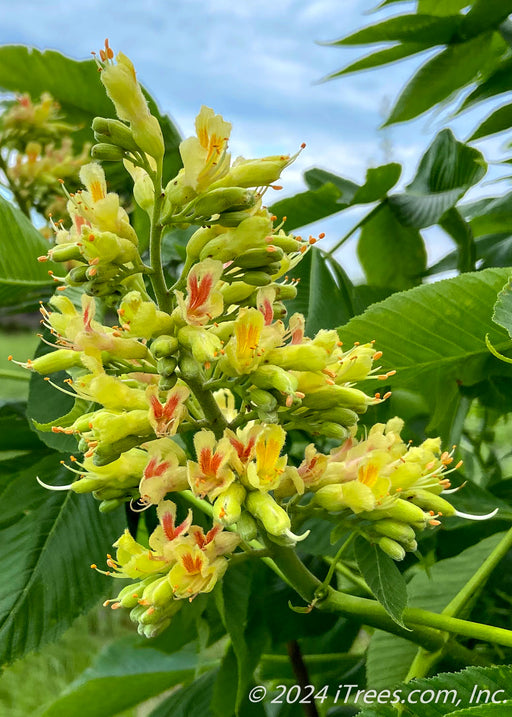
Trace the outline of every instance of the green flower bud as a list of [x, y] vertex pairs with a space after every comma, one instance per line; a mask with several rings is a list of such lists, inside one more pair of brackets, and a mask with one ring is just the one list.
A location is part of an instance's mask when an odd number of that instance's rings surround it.
[[178, 340], [180, 344], [190, 350], [195, 360], [202, 364], [213, 360], [219, 355], [222, 348], [221, 340], [213, 333], [206, 329], [195, 326], [185, 326], [178, 331]]
[[[453, 505], [443, 498], [427, 490], [421, 489], [415, 489], [410, 491], [411, 499], [414, 504], [427, 511], [433, 510], [435, 512], [445, 516], [451, 516], [455, 515], [456, 511]], [[408, 491], [405, 495], [409, 495]]]
[[91, 158], [104, 161], [119, 161], [124, 159], [126, 155], [124, 150], [120, 147], [102, 142], [93, 146], [91, 150]]
[[110, 500], [103, 500], [99, 505], [99, 511], [104, 514], [111, 512], [119, 507], [125, 503], [126, 501], [122, 499], [114, 499]]
[[406, 500], [399, 498], [389, 507], [360, 514], [363, 518], [374, 521], [383, 518], [390, 518], [419, 527], [425, 527], [429, 516], [421, 508]]
[[272, 279], [272, 275], [263, 271], [248, 271], [243, 274], [243, 279], [245, 283], [255, 286], [265, 286], [271, 283]]
[[207, 218], [225, 211], [229, 209], [236, 210], [242, 210], [250, 208], [256, 203], [256, 193], [237, 187], [229, 187], [212, 190], [198, 197], [193, 206], [194, 215], [197, 217], [203, 217]]
[[175, 372], [177, 365], [177, 360], [173, 357], [168, 358], [162, 358], [158, 359], [157, 366], [158, 373], [164, 378], [168, 378], [172, 376]]
[[342, 442], [349, 436], [349, 432], [346, 428], [335, 423], [327, 422], [322, 422], [319, 427], [317, 431], [312, 431], [329, 438], [333, 438]]
[[382, 535], [404, 544], [409, 544], [410, 542], [415, 540], [415, 533], [413, 528], [408, 524], [387, 518], [374, 522], [373, 529]]
[[176, 352], [178, 348], [178, 341], [174, 336], [162, 335], [152, 341], [150, 349], [152, 354], [156, 359], [167, 358], [173, 356]]
[[245, 220], [251, 216], [252, 208], [247, 210], [228, 211], [219, 214], [218, 219], [208, 220], [212, 223], [220, 225], [224, 227], [236, 227], [240, 224]]
[[258, 530], [257, 528], [257, 524], [254, 518], [247, 510], [243, 510], [236, 526], [236, 530], [242, 540], [247, 542], [256, 538]]
[[51, 260], [57, 262], [63, 262], [82, 259], [80, 248], [74, 243], [67, 243], [63, 244], [58, 244], [48, 251]]
[[77, 266], [70, 270], [66, 277], [66, 284], [73, 286], [78, 286], [83, 283], [89, 280], [87, 273], [90, 267], [84, 265], [80, 265], [82, 266]]
[[227, 527], [238, 522], [241, 516], [242, 504], [246, 494], [245, 488], [239, 483], [232, 483], [227, 489], [218, 495], [213, 505], [213, 518]]
[[262, 389], [253, 387], [249, 390], [248, 395], [250, 402], [259, 409], [268, 412], [274, 411], [278, 405], [275, 396], [267, 391]]
[[404, 548], [400, 544], [393, 540], [387, 537], [382, 537], [378, 542], [379, 547], [389, 556], [396, 561], [400, 561], [404, 559], [406, 552]]
[[357, 413], [349, 408], [333, 408], [323, 411], [319, 414], [322, 420], [339, 424], [343, 426], [349, 427], [357, 424], [359, 418]]
[[276, 289], [276, 299], [283, 301], [287, 301], [295, 299], [297, 295], [297, 288], [295, 284], [285, 284], [273, 283], [271, 287]]
[[306, 394], [302, 404], [310, 408], [321, 409], [337, 408], [340, 407], [349, 408], [358, 413], [362, 413], [366, 412], [368, 404], [373, 400], [359, 389], [343, 386], [332, 385], [323, 387], [313, 392]]
[[214, 186], [260, 187], [268, 186], [278, 180], [284, 168], [293, 161], [296, 155], [293, 158], [288, 155], [278, 155], [255, 159], [246, 160], [241, 158], [235, 161], [226, 176], [216, 182]]
[[134, 152], [140, 151], [140, 148], [135, 141], [132, 133], [129, 127], [119, 120], [97, 117], [93, 121], [92, 128], [95, 134], [95, 138], [100, 142], [106, 142], [120, 147], [126, 150]]
[[176, 385], [178, 377], [175, 373], [167, 377], [162, 376], [159, 382], [158, 386], [161, 391], [167, 391], [171, 389]]
[[283, 252], [288, 254], [298, 252], [303, 245], [300, 241], [291, 236], [287, 236], [285, 233], [280, 233], [276, 235], [272, 235], [272, 243], [277, 247], [281, 248]]
[[279, 366], [271, 365], [264, 365], [257, 368], [251, 375], [252, 382], [259, 388], [266, 389], [275, 389], [289, 395], [294, 394], [297, 389], [297, 381], [295, 377]]
[[265, 493], [258, 491], [250, 491], [247, 496], [246, 501], [246, 506], [250, 513], [262, 523], [266, 531], [272, 535], [276, 536], [280, 536], [291, 528], [290, 518], [284, 509], [280, 507], [269, 493]]
[[273, 349], [265, 356], [265, 363], [275, 364], [287, 370], [310, 371], [322, 371], [327, 365], [328, 357], [325, 351], [321, 348], [311, 344], [306, 344], [290, 345]]
[[250, 249], [240, 256], [235, 258], [233, 262], [233, 266], [238, 266], [242, 268], [256, 268], [264, 266], [276, 261], [280, 261], [284, 257], [284, 252], [280, 248], [270, 245], [266, 247]]
[[57, 349], [27, 362], [26, 367], [43, 375], [49, 374], [68, 369], [77, 366], [82, 366], [81, 357], [80, 352], [68, 349]]
[[247, 284], [242, 281], [235, 281], [229, 284], [224, 285], [221, 289], [222, 296], [226, 307], [232, 304], [240, 304], [249, 298], [255, 291], [254, 286]]

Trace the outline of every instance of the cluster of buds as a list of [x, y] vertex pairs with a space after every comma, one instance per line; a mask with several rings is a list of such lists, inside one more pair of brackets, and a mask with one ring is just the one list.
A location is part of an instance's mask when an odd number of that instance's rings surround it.
[[[76, 436], [83, 459], [69, 466], [79, 477], [67, 487], [78, 493], [92, 492], [105, 512], [127, 502], [138, 512], [155, 505], [160, 523], [144, 548], [127, 532], [118, 540], [116, 560], [108, 556], [109, 574], [138, 581], [121, 590], [111, 607], [128, 607], [142, 634], [154, 635], [164, 628], [185, 599], [210, 591], [227, 568], [230, 554], [240, 547], [250, 551], [254, 540], [291, 546], [308, 536], [296, 534], [306, 513], [341, 521], [398, 560], [416, 547], [416, 532], [439, 523], [439, 516], [456, 514], [441, 494], [450, 486], [445, 476], [453, 455], [441, 452], [439, 439], [429, 439], [415, 449], [402, 442], [400, 419], [374, 426], [364, 440], [356, 440], [358, 417], [389, 394], [368, 394], [355, 384], [372, 379], [385, 382], [394, 372], [382, 372], [373, 343], [344, 347], [336, 330], [321, 330], [312, 338], [305, 335], [305, 317], [297, 312], [288, 318], [285, 304], [298, 290], [286, 275], [313, 243], [287, 234], [262, 204], [263, 195], [293, 158], [288, 156], [231, 162], [227, 147], [230, 125], [203, 106], [196, 121], [197, 134], [180, 145], [184, 168], [162, 189], [163, 136], [137, 82], [131, 61], [120, 53], [115, 64], [108, 42], [100, 54], [101, 77], [120, 120], [96, 120], [97, 158], [122, 159], [134, 178], [134, 198], [153, 218], [153, 240], [164, 225], [201, 224], [188, 242], [183, 272], [170, 290], [157, 262], [147, 272], [156, 301], [145, 284], [136, 235], [116, 195], [108, 192], [102, 168], [94, 163], [81, 168], [85, 190], [68, 198], [72, 229], [57, 228], [57, 241], [49, 256], [56, 261], [77, 260], [61, 287], [80, 285], [85, 289], [80, 310], [60, 293], [42, 310], [44, 323], [57, 344], [54, 351], [22, 365], [44, 375], [67, 370], [67, 392], [92, 409], [72, 421], [57, 421], [51, 430]], [[213, 526], [207, 533], [192, 524], [192, 512], [178, 525], [175, 505], [167, 497], [177, 493], [211, 517]], [[299, 466], [284, 452], [289, 430], [298, 430], [312, 439]], [[102, 323], [94, 317], [105, 297], [117, 311], [117, 324]], [[193, 451], [187, 455], [182, 436], [193, 432]], [[337, 444], [328, 455], [318, 451], [326, 439]]]
[[135, 581], [124, 587], [114, 599], [105, 601], [113, 610], [121, 607], [130, 608], [130, 618], [137, 623], [139, 633], [148, 637], [156, 635], [168, 626], [173, 616], [182, 607], [184, 598], [191, 600], [199, 594], [210, 592], [227, 569], [228, 563], [225, 554], [233, 552], [240, 539], [235, 533], [224, 532], [219, 524], [215, 526], [205, 534], [202, 528], [192, 524], [192, 510], [182, 522], [177, 524], [175, 503], [167, 500], [160, 502], [157, 512], [159, 524], [149, 538], [149, 548], [142, 546], [126, 531], [113, 546], [117, 548], [116, 559], [107, 556], [107, 566], [112, 569], [104, 573], [115, 577]]
[[59, 106], [48, 93], [43, 93], [39, 102], [35, 102], [26, 94], [11, 102], [0, 119], [0, 150], [3, 150], [3, 162], [7, 183], [26, 212], [31, 206], [45, 216], [62, 212], [66, 207], [61, 195], [59, 180], [65, 179], [72, 187], [76, 186], [80, 168], [89, 161], [90, 145], [86, 144], [77, 151], [71, 139], [71, 134], [76, 128], [60, 119]]

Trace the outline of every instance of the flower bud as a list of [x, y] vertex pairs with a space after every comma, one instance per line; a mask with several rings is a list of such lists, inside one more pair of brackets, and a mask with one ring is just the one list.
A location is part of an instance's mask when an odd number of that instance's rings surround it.
[[136, 152], [141, 150], [135, 141], [132, 133], [129, 127], [119, 120], [99, 117], [93, 119], [92, 128], [95, 134], [95, 138], [100, 142], [104, 142], [119, 146], [125, 150]]
[[91, 150], [91, 157], [94, 159], [104, 161], [119, 161], [125, 159], [125, 151], [120, 147], [114, 145], [101, 142], [93, 146]]
[[58, 244], [48, 251], [51, 260], [57, 262], [64, 262], [74, 260], [80, 260], [82, 256], [80, 249], [75, 243], [67, 243], [63, 244]]
[[280, 260], [284, 256], [284, 252], [279, 248], [269, 244], [267, 247], [250, 249], [240, 256], [235, 258], [233, 261], [233, 265], [248, 269], [261, 267]]
[[271, 283], [272, 279], [272, 275], [263, 270], [257, 271], [248, 271], [244, 273], [243, 279], [245, 283], [255, 286], [265, 286]]
[[227, 175], [216, 183], [215, 186], [259, 187], [268, 186], [278, 180], [284, 168], [294, 160], [297, 155], [291, 157], [288, 155], [277, 155], [256, 159], [244, 159], [240, 157], [234, 162]]
[[157, 370], [160, 375], [165, 378], [168, 378], [174, 375], [177, 365], [177, 359], [174, 357], [164, 358], [158, 359], [157, 366]]
[[225, 307], [228, 307], [232, 304], [240, 304], [250, 297], [255, 291], [254, 286], [247, 284], [242, 281], [235, 281], [230, 284], [225, 284], [221, 289]]
[[87, 274], [89, 267], [85, 265], [76, 266], [70, 270], [66, 277], [66, 284], [73, 286], [78, 286], [86, 282], [90, 278]]
[[152, 354], [156, 359], [167, 358], [173, 356], [176, 352], [178, 348], [178, 340], [174, 336], [166, 335], [162, 335], [152, 341], [150, 349]]
[[257, 490], [248, 493], [246, 500], [246, 505], [251, 514], [260, 521], [267, 532], [275, 536], [280, 536], [291, 528], [290, 518], [284, 509], [280, 507], [269, 493], [264, 493]]
[[178, 335], [178, 340], [180, 344], [190, 350], [195, 360], [201, 364], [214, 360], [220, 353], [222, 346], [220, 339], [214, 334], [207, 330], [197, 326], [186, 326], [179, 330]]
[[387, 518], [376, 521], [373, 525], [373, 529], [382, 535], [404, 544], [410, 544], [410, 542], [415, 540], [415, 534], [414, 530], [410, 525], [403, 522]]
[[311, 393], [307, 393], [302, 404], [310, 408], [323, 409], [342, 407], [353, 409], [356, 413], [365, 413], [369, 404], [372, 400], [369, 396], [359, 389], [343, 386], [332, 385], [323, 387]]
[[297, 381], [295, 377], [279, 366], [271, 365], [265, 365], [257, 368], [251, 375], [252, 382], [259, 388], [266, 389], [275, 389], [289, 395], [294, 394], [297, 389]]
[[242, 510], [240, 518], [237, 522], [236, 529], [242, 540], [248, 542], [256, 538], [258, 530], [256, 522], [253, 516], [246, 510]]
[[253, 387], [249, 390], [248, 395], [250, 402], [256, 407], [266, 412], [274, 411], [278, 405], [275, 396], [267, 391], [262, 389]]
[[246, 494], [245, 488], [239, 483], [232, 483], [228, 488], [218, 495], [213, 505], [213, 518], [227, 527], [239, 521], [241, 516], [242, 504]]
[[378, 542], [379, 547], [390, 557], [394, 560], [399, 561], [403, 560], [406, 554], [405, 550], [400, 544], [393, 540], [387, 537], [382, 537]]
[[207, 218], [230, 209], [235, 210], [242, 210], [250, 208], [256, 203], [256, 197], [255, 193], [238, 187], [230, 187], [228, 188], [221, 188], [209, 191], [205, 194], [199, 196], [193, 206], [194, 215], [197, 217], [203, 217]]
[[408, 501], [399, 498], [393, 504], [388, 507], [362, 514], [362, 517], [374, 521], [383, 518], [391, 518], [414, 526], [425, 527], [428, 516], [421, 508]]
[[57, 349], [27, 362], [27, 367], [43, 375], [54, 373], [60, 371], [66, 370], [72, 367], [78, 366], [82, 367], [81, 357], [80, 352], [68, 349]]
[[[417, 506], [427, 511], [433, 510], [441, 515], [448, 516], [454, 516], [456, 512], [454, 506], [442, 497], [424, 489], [413, 489], [410, 491], [411, 497], [411, 501]], [[408, 495], [409, 491], [405, 494]]]
[[275, 348], [266, 355], [265, 362], [278, 365], [287, 370], [299, 370], [321, 371], [327, 366], [327, 356], [324, 350], [311, 344], [291, 345]]
[[341, 426], [336, 423], [328, 422], [322, 422], [319, 427], [317, 432], [316, 429], [314, 432], [329, 438], [333, 438], [342, 442], [348, 437], [349, 433], [346, 427]]

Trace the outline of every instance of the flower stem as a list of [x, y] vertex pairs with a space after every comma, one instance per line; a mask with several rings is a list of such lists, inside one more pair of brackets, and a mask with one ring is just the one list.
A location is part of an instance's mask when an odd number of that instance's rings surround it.
[[153, 179], [155, 194], [155, 198], [151, 220], [150, 243], [150, 263], [152, 271], [150, 278], [157, 302], [159, 308], [169, 313], [172, 311], [171, 296], [166, 284], [163, 270], [161, 252], [161, 243], [163, 227], [160, 220], [161, 209], [163, 201], [162, 180], [162, 167], [160, 162], [156, 175]]

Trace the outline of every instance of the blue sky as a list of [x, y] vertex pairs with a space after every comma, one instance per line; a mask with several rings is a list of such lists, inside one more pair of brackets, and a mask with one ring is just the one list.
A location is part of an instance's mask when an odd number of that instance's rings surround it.
[[[254, 156], [295, 151], [305, 141], [307, 148], [283, 177], [284, 193], [291, 194], [302, 189], [302, 172], [309, 167], [318, 166], [361, 182], [368, 167], [395, 160], [405, 164], [402, 184], [410, 180], [421, 154], [444, 123], [443, 117], [426, 117], [379, 132], [378, 127], [404, 82], [416, 66], [425, 61], [425, 55], [380, 70], [358, 74], [322, 84], [318, 80], [366, 52], [369, 48], [341, 49], [319, 44], [342, 36], [384, 15], [367, 16], [377, 0], [182, 0], [123, 0], [85, 0], [78, 2], [19, 0], [0, 4], [0, 44], [24, 43], [42, 49], [53, 48], [78, 59], [90, 57], [90, 51], [99, 49], [107, 35], [115, 51], [121, 50], [133, 60], [140, 78], [158, 100], [162, 109], [170, 114], [184, 135], [192, 134], [194, 117], [202, 103], [210, 106], [234, 124], [231, 143], [232, 155]], [[356, 209], [323, 223], [325, 249], [334, 243], [362, 214]], [[483, 114], [481, 109], [450, 124], [461, 139], [468, 136]], [[433, 260], [450, 247], [433, 231], [429, 251]], [[355, 241], [349, 242], [340, 255], [341, 261], [354, 271]], [[502, 137], [483, 144], [489, 157], [497, 156], [503, 141]], [[410, 2], [391, 7], [388, 16], [408, 9]]]

